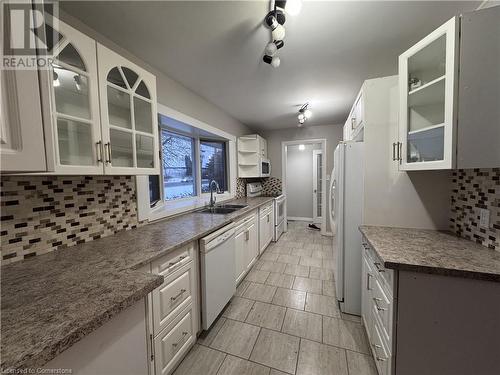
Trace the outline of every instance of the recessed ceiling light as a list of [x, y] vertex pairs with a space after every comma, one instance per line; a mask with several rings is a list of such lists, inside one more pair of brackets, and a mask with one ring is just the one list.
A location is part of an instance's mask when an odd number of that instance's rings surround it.
[[305, 145], [304, 144], [300, 144], [299, 146], [299, 150], [301, 151], [305, 150]]

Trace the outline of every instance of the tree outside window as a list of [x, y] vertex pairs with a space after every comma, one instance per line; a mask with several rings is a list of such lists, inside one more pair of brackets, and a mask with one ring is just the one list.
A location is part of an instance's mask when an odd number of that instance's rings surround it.
[[201, 189], [202, 193], [210, 192], [210, 186], [209, 188], [210, 181], [214, 180], [219, 184], [219, 188], [223, 191], [227, 191], [227, 179], [226, 156], [226, 143], [222, 141], [212, 141], [200, 140], [200, 153], [201, 175]]

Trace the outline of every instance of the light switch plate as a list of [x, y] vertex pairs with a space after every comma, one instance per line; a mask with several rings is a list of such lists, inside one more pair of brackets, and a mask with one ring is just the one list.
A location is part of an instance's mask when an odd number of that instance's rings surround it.
[[487, 228], [489, 228], [490, 220], [490, 211], [486, 209], [480, 209], [480, 224], [479, 222], [480, 227]]

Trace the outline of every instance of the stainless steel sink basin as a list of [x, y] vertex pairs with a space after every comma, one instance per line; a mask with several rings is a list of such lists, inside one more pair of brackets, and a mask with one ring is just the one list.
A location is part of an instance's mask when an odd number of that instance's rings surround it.
[[228, 214], [239, 210], [246, 207], [248, 205], [227, 204], [224, 204], [213, 207], [206, 208], [200, 211], [201, 213], [218, 214]]

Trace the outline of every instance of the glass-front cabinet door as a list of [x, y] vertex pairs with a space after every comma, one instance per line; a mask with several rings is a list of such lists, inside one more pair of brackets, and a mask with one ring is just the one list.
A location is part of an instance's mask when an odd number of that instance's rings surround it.
[[50, 66], [48, 82], [50, 97], [50, 115], [52, 123], [52, 132], [54, 156], [54, 172], [66, 174], [103, 174], [102, 149], [98, 91], [98, 79], [96, 49], [96, 42], [63, 22], [47, 15], [45, 25], [45, 37], [48, 48], [53, 56], [53, 61]]
[[99, 65], [99, 81], [101, 108], [102, 131], [104, 146], [104, 161], [106, 174], [159, 174], [159, 154], [158, 131], [156, 111], [156, 80], [153, 75], [98, 43], [97, 50]]
[[397, 152], [401, 164], [399, 169], [407, 170], [450, 169], [454, 167], [456, 123], [455, 106], [458, 61], [457, 57], [458, 29], [457, 18], [453, 18], [405, 52], [399, 58], [400, 117], [399, 122], [399, 132], [400, 142]]

